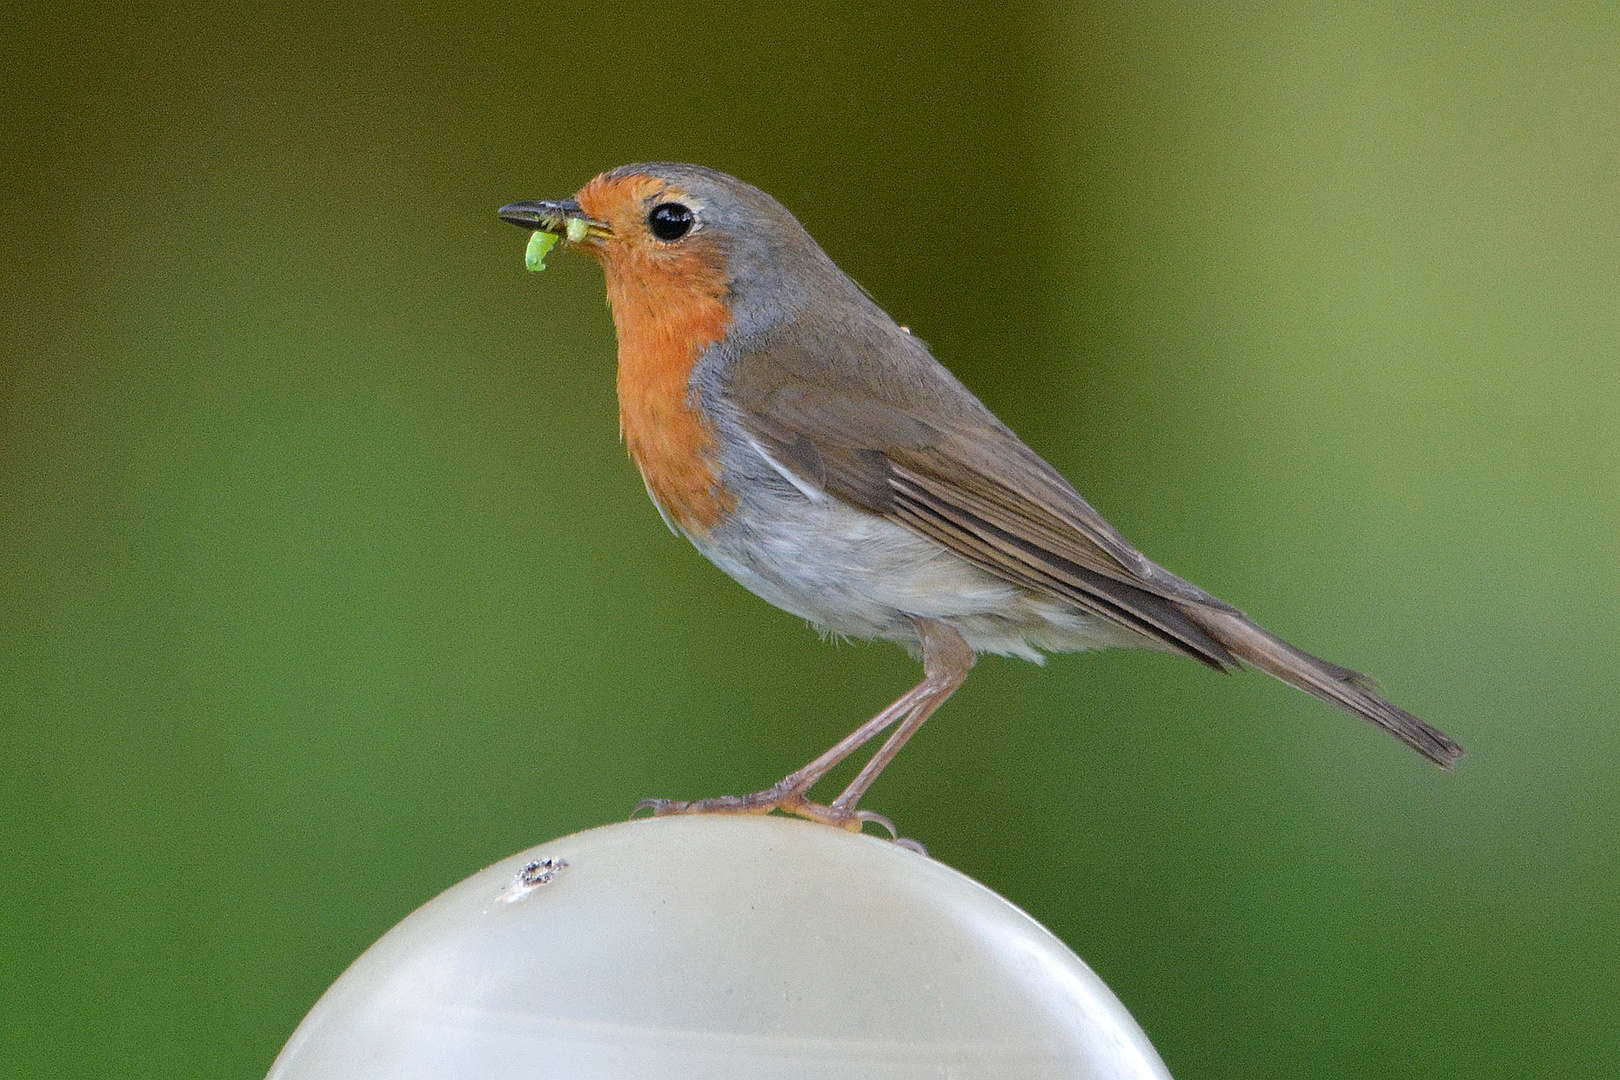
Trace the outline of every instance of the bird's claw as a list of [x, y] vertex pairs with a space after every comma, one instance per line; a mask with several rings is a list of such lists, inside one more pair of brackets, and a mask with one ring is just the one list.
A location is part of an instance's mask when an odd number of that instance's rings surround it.
[[641, 799], [632, 809], [631, 818], [636, 817], [643, 809], [650, 809], [653, 817], [703, 813], [732, 814], [767, 813], [774, 808], [774, 804], [760, 801], [754, 796], [735, 796], [727, 795], [692, 801], [652, 798]]
[[874, 823], [881, 827], [897, 845], [926, 855], [926, 849], [917, 841], [900, 836], [891, 819], [881, 813], [810, 802], [801, 792], [781, 791], [774, 788], [744, 796], [725, 795], [692, 801], [655, 798], [645, 798], [634, 805], [630, 817], [635, 818], [642, 810], [650, 810], [653, 817], [693, 814], [767, 814], [773, 810], [859, 833], [867, 822]]
[[855, 816], [861, 824], [872, 822], [877, 824], [889, 833], [889, 838], [898, 846], [925, 856], [927, 851], [924, 845], [916, 840], [900, 836], [896, 827], [889, 817], [874, 811], [865, 810], [855, 812]]

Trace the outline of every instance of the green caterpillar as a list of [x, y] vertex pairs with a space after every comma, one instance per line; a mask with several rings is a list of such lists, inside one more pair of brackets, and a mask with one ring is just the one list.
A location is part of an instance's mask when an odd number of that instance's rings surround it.
[[556, 233], [536, 231], [531, 234], [525, 253], [525, 264], [528, 271], [538, 273], [545, 269], [544, 260], [547, 254], [560, 238]]

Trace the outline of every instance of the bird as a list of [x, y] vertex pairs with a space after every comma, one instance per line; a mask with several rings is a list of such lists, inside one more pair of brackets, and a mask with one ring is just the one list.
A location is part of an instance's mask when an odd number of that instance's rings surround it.
[[[833, 262], [788, 209], [762, 190], [716, 170], [692, 164], [655, 162], [621, 166], [596, 176], [570, 199], [508, 203], [497, 211], [502, 221], [548, 234], [601, 263], [618, 346], [617, 388], [621, 436], [663, 521], [725, 573], [768, 603], [807, 620], [826, 635], [896, 641], [922, 660], [922, 681], [815, 759], [762, 791], [687, 801], [649, 798], [637, 806], [654, 814], [783, 812], [855, 831], [874, 821], [894, 834], [892, 821], [857, 804], [908, 739], [962, 685], [980, 653], [1043, 661], [1045, 654], [1122, 646], [1174, 651], [1224, 673], [1250, 666], [1375, 724], [1444, 768], [1463, 754], [1453, 739], [1383, 697], [1369, 678], [1285, 643], [1232, 606], [1143, 556], [1072, 487]], [[811, 801], [809, 790], [842, 760], [887, 731], [888, 737], [841, 793], [824, 804]]]

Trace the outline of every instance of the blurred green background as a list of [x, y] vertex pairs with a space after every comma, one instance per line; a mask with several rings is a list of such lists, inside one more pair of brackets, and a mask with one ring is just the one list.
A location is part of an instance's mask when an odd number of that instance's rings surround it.
[[1260, 676], [1224, 679], [1176, 657], [1137, 652], [1056, 658], [1046, 669], [991, 658], [879, 782], [867, 803], [1055, 929], [1118, 991], [1178, 1077], [1612, 1076], [1620, 1047], [1620, 779], [1615, 636], [1620, 614], [1620, 13], [1613, 5], [947, 4], [887, 13], [865, 5], [605, 4], [576, 8], [461, 5], [9, 4], [0, 18], [0, 276], [0, 1073], [10, 1077], [257, 1077], [328, 982], [384, 930], [441, 889], [498, 858], [556, 835], [623, 818], [637, 798], [754, 790], [802, 763], [913, 683], [918, 669], [893, 645], [833, 646], [729, 582], [662, 526], [616, 439], [612, 332], [595, 266], [562, 256], [538, 279], [522, 271], [523, 236], [492, 213], [504, 201], [569, 194], [599, 170], [636, 159], [690, 159], [736, 173], [779, 196], [833, 255], [1149, 554], [1311, 650], [1376, 674], [1397, 700], [1459, 737], [1471, 755], [1449, 776], [1373, 730]]

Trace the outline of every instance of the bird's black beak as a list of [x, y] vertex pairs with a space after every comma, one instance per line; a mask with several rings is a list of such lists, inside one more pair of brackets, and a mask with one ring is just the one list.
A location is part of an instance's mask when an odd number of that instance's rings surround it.
[[612, 231], [606, 223], [586, 216], [575, 200], [516, 202], [501, 207], [496, 213], [502, 220], [524, 229], [554, 233], [565, 238], [572, 243], [578, 243], [589, 237], [612, 236]]

